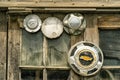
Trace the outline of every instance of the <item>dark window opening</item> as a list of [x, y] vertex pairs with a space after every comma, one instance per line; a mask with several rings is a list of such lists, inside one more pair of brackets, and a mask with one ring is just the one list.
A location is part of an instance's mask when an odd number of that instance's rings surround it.
[[61, 70], [62, 71], [48, 71], [48, 77], [47, 75], [48, 79], [49, 80], [68, 80], [69, 76], [69, 71], [65, 71]]
[[119, 29], [117, 30], [101, 30], [99, 31], [100, 35], [100, 47], [102, 50], [104, 54], [104, 65], [115, 65], [113, 66], [117, 65], [116, 66], [120, 65], [120, 30]]
[[36, 78], [40, 80], [43, 80], [43, 76], [42, 71], [38, 71], [30, 70], [21, 70], [21, 80], [36, 80]]

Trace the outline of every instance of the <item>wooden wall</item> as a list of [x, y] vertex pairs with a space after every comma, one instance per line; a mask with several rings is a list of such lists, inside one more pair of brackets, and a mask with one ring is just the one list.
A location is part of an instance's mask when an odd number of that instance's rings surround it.
[[[120, 22], [119, 24], [120, 15], [118, 14], [97, 14], [93, 13], [93, 14], [84, 13], [85, 18], [87, 21], [87, 27], [84, 33], [80, 34], [82, 35], [75, 36], [67, 34], [64, 30], [63, 34], [58, 38], [56, 39], [49, 39], [44, 36], [40, 31], [34, 34], [29, 33], [22, 28], [21, 27], [23, 20], [27, 14], [23, 15], [17, 14], [12, 14], [6, 15], [6, 12], [1, 12], [0, 15], [0, 46], [0, 55], [1, 53], [0, 60], [0, 80], [21, 80], [21, 77], [23, 77], [23, 75], [27, 75], [26, 72], [28, 72], [28, 75], [36, 76], [35, 77], [28, 80], [52, 80], [55, 78], [50, 76], [52, 76], [56, 75], [57, 80], [68, 80], [66, 79], [75, 80], [97, 80], [95, 79], [109, 80], [109, 78], [103, 79], [100, 76], [100, 74], [90, 77], [82, 77], [74, 73], [70, 68], [67, 61], [67, 54], [71, 46], [78, 42], [83, 40], [92, 42], [98, 45], [103, 49], [104, 55], [109, 54], [107, 53], [112, 54], [117, 53], [115, 54], [119, 55], [119, 45], [119, 38]], [[103, 70], [112, 68], [110, 71], [114, 73], [116, 80], [119, 80], [120, 73], [119, 72], [120, 67], [119, 66], [119, 60], [114, 58], [113, 57], [112, 62], [108, 59], [110, 58], [105, 57], [106, 59], [103, 68]], [[66, 14], [67, 13], [36, 13], [42, 20], [43, 22], [48, 16], [53, 16], [57, 17], [61, 20], [64, 20], [63, 19]], [[67, 74], [61, 78], [58, 76], [63, 74]], [[109, 64], [109, 67], [104, 67]], [[22, 21], [20, 23], [19, 19], [20, 20]], [[113, 64], [113, 60], [114, 62], [114, 67]], [[31, 76], [26, 76], [29, 77]]]
[[[22, 21], [26, 15], [20, 16], [22, 15], [10, 15], [9, 17], [8, 40], [8, 63], [8, 80], [20, 80], [21, 76], [20, 72], [25, 70], [34, 70], [33, 74], [36, 75], [32, 80], [36, 79], [37, 80], [41, 79], [46, 80], [51, 80], [54, 78], [49, 76], [53, 74], [53, 77], [56, 73], [56, 79], [61, 80], [66, 80], [66, 78], [70, 78], [72, 80], [96, 80], [97, 78], [101, 79], [99, 75], [99, 74], [95, 76], [91, 77], [83, 77], [79, 76], [72, 71], [68, 65], [67, 60], [67, 53], [69, 50], [71, 46], [80, 41], [84, 41], [83, 40], [92, 42], [98, 45], [99, 45], [99, 27], [101, 32], [101, 27], [103, 30], [107, 23], [108, 21], [108, 25], [116, 23], [117, 26], [119, 23], [117, 25], [118, 20], [118, 14], [116, 15], [110, 14], [112, 15], [92, 14], [84, 14], [85, 17], [87, 21], [87, 27], [84, 33], [80, 35], [76, 36], [68, 35], [68, 34], [64, 32], [59, 38], [55, 39], [49, 39], [44, 36], [40, 31], [34, 34], [29, 33], [22, 28], [20, 28], [18, 21], [20, 17]], [[54, 16], [57, 17], [62, 20], [66, 14], [67, 13], [58, 13], [52, 14], [54, 13], [42, 14], [43, 13], [39, 14], [37, 12], [37, 16], [38, 14], [42, 20], [42, 21], [46, 18], [50, 16]], [[63, 79], [57, 77], [59, 73], [63, 74], [67, 74], [70, 76], [64, 76]], [[100, 44], [103, 44], [104, 38], [100, 37], [103, 41], [100, 41]], [[105, 18], [109, 16], [110, 17], [112, 17], [108, 19]], [[111, 19], [113, 23], [110, 23]], [[109, 78], [104, 79], [107, 80], [109, 80]], [[43, 77], [39, 77], [42, 75], [43, 75]], [[106, 22], [106, 23], [104, 22], [105, 20]], [[114, 24], [113, 28], [115, 26]], [[66, 71], [68, 72], [63, 72]]]

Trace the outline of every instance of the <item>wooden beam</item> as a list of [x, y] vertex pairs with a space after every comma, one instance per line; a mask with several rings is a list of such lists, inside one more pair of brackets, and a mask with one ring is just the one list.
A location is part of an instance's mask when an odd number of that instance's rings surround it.
[[[120, 12], [120, 9], [116, 8], [91, 8], [87, 7], [89, 8], [85, 7], [87, 8], [83, 7], [82, 8], [80, 7], [66, 7], [68, 8], [64, 7], [58, 7], [60, 8], [55, 7], [51, 8], [51, 7], [42, 8], [38, 7], [40, 8], [36, 7], [28, 8], [26, 7], [24, 8], [22, 7], [23, 8], [19, 7], [15, 8], [17, 7], [8, 7], [10, 8], [6, 8], [3, 10], [8, 10], [8, 13], [19, 13], [17, 14], [21, 13], [19, 14], [24, 13], [25, 16], [25, 12], [27, 15], [28, 13], [37, 12], [61, 12], [65, 13], [70, 12], [84, 12], [82, 11], [87, 12], [99, 12], [104, 13], [109, 12], [110, 13], [117, 12], [115, 13]], [[1, 8], [0, 8], [1, 11], [3, 9]]]
[[55, 66], [56, 67], [52, 66], [46, 66], [48, 67], [42, 66], [19, 66], [20, 69], [26, 69], [30, 70], [28, 69], [32, 70], [30, 69], [35, 70], [43, 70], [45, 68], [49, 70], [69, 70], [70, 68], [71, 67], [67, 67], [57, 66], [59, 67]]
[[101, 29], [120, 29], [120, 15], [118, 14], [109, 14], [105, 15], [99, 15], [98, 18], [98, 27]]
[[[33, 70], [42, 70], [46, 67], [42, 66], [19, 66], [20, 69], [25, 69], [30, 70], [28, 69]], [[71, 68], [70, 67], [66, 67], [58, 66], [60, 67], [47, 66], [46, 69], [49, 70], [70, 70]], [[104, 66], [101, 68], [106, 70], [107, 69], [111, 70], [109, 69], [120, 69], [120, 66]]]
[[6, 64], [7, 66], [6, 62], [7, 64], [6, 60], [7, 58], [5, 57], [7, 57], [6, 53], [7, 47], [6, 43], [7, 45], [7, 18], [5, 12], [0, 12], [0, 80], [6, 80]]
[[[82, 35], [76, 35], [78, 36], [71, 35], [71, 46], [75, 45], [77, 42], [83, 41], [84, 37], [84, 33], [80, 34]], [[80, 80], [81, 78], [81, 76], [76, 75], [76, 74], [70, 67], [70, 80]]]
[[45, 69], [43, 69], [43, 80], [47, 80], [47, 70]]
[[17, 16], [11, 16], [11, 14], [8, 18], [8, 26], [9, 24], [8, 29], [8, 69], [7, 76], [7, 80], [19, 80], [19, 66], [18, 68], [19, 64], [20, 52], [20, 47], [21, 33], [20, 29], [17, 23]]
[[85, 29], [84, 36], [84, 41], [87, 41], [95, 43], [97, 45], [99, 45], [99, 35], [98, 31], [97, 18], [97, 14], [93, 15], [94, 14], [88, 14], [84, 17], [86, 17], [87, 24], [87, 28]]
[[[84, 41], [92, 42], [97, 45], [99, 45], [99, 35], [98, 31], [97, 18], [97, 14], [92, 15], [94, 14], [86, 14], [86, 16], [85, 16], [87, 24], [87, 28], [85, 29], [84, 36]], [[97, 75], [89, 77], [84, 77], [84, 80], [96, 80]]]
[[65, 2], [60, 1], [62, 2], [0, 2], [0, 7], [43, 7], [41, 8], [50, 7], [64, 7], [62, 8], [69, 7], [74, 7], [89, 8], [114, 8], [118, 7], [119, 9], [120, 5], [120, 1], [117, 1], [103, 2], [98, 1], [94, 2], [79, 2], [81, 1], [77, 2], [79, 1], [75, 2], [71, 1]]
[[20, 69], [24, 69], [31, 70], [43, 70], [44, 66], [19, 66]]
[[115, 69], [120, 69], [120, 66], [103, 66], [102, 69], [110, 69], [108, 70]]
[[40, 80], [40, 71], [36, 71], [36, 73], [35, 80]]

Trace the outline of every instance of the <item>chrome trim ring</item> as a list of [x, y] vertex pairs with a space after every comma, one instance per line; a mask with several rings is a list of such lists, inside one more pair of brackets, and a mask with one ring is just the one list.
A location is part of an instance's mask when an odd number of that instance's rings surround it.
[[100, 48], [94, 44], [90, 42], [82, 41], [80, 42], [79, 42], [72, 46], [69, 52], [68, 57], [68, 62], [72, 69], [78, 74], [84, 76], [90, 76], [96, 74], [101, 68], [103, 64], [104, 59], [103, 54]]

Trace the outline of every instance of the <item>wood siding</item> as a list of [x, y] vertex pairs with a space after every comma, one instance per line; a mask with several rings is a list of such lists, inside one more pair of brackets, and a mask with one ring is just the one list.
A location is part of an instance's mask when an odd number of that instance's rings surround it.
[[[22, 24], [23, 24], [23, 19], [25, 18], [26, 14], [22, 15], [18, 14], [12, 14], [6, 15], [6, 12], [1, 12], [0, 15], [0, 42], [1, 48], [0, 52], [1, 56], [0, 57], [0, 80], [11, 80], [21, 80], [21, 75], [25, 74], [24, 71], [33, 73], [35, 77], [33, 78], [36, 80], [42, 79], [45, 80], [50, 80], [54, 79], [52, 76], [56, 74], [56, 79], [60, 80], [64, 80], [68, 79], [73, 80], [92, 80], [101, 79], [100, 74], [90, 77], [83, 77], [76, 74], [72, 70], [68, 64], [67, 59], [67, 55], [69, 50], [71, 46], [78, 42], [83, 40], [92, 42], [100, 46], [103, 50], [104, 54], [113, 54], [113, 52], [119, 55], [119, 45], [119, 30], [120, 26], [119, 19], [120, 15], [118, 14], [98, 14], [94, 13], [92, 14], [84, 13], [85, 18], [87, 21], [87, 27], [85, 31], [81, 35], [75, 36], [67, 34], [64, 30], [63, 34], [58, 38], [54, 39], [49, 39], [44, 36], [41, 31], [41, 29], [39, 32], [32, 34], [25, 31]], [[105, 62], [102, 69], [109, 69], [112, 71], [114, 73], [116, 80], [119, 80], [120, 73], [119, 72], [120, 67], [119, 60], [115, 60], [113, 58], [112, 62], [108, 59], [106, 58]], [[62, 21], [64, 17], [67, 13], [36, 13], [42, 20], [43, 21], [48, 17], [52, 16], [57, 17]], [[57, 76], [62, 74], [67, 74], [64, 76], [60, 76], [63, 78], [59, 78], [59, 76]], [[109, 80], [109, 78], [107, 78], [103, 80]], [[115, 68], [117, 70], [118, 68], [118, 71], [114, 71]], [[112, 63], [114, 61], [114, 66], [113, 63]], [[113, 69], [113, 70], [110, 69], [111, 68]]]
[[20, 28], [17, 23], [17, 16], [15, 15], [11, 15], [13, 16], [9, 16], [8, 19], [9, 19], [8, 24], [9, 24], [8, 29], [8, 47], [9, 45], [8, 50], [8, 73], [7, 80], [19, 80], [19, 67], [17, 66], [19, 66], [20, 52], [20, 47], [21, 33]]
[[6, 59], [7, 47], [7, 23], [6, 18], [7, 20], [6, 13], [1, 11], [0, 12], [0, 80], [6, 80], [6, 61], [7, 57]]

